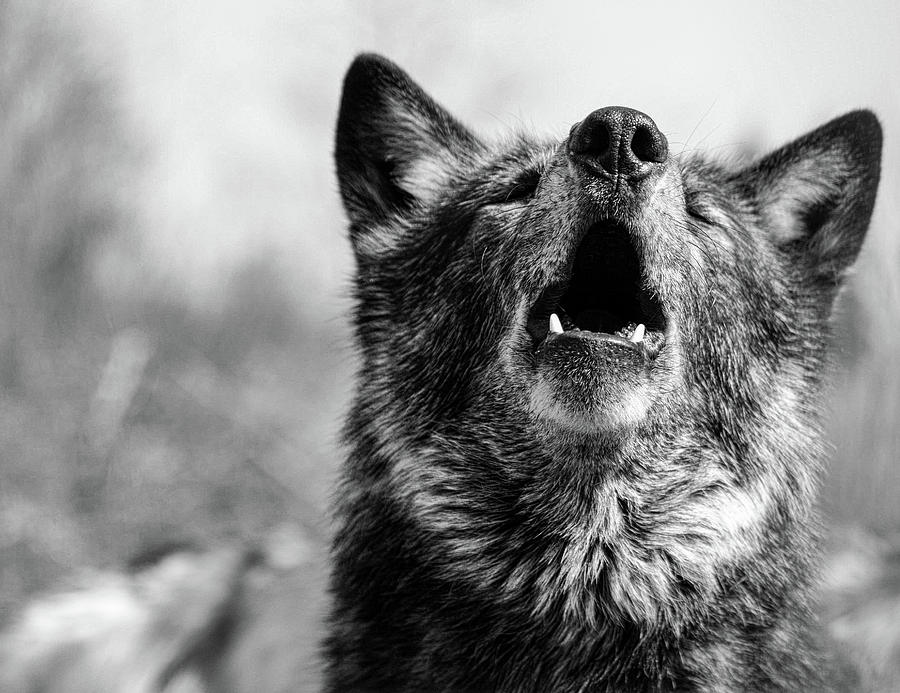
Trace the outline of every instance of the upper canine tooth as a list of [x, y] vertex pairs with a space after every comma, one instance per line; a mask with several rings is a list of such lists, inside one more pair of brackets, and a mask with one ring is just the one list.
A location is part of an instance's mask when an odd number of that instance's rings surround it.
[[555, 313], [551, 313], [549, 320], [549, 326], [550, 332], [559, 334], [563, 333], [563, 328], [560, 321], [559, 317]]
[[[639, 324], [636, 328], [633, 334], [630, 339], [631, 342], [636, 343], [643, 341], [645, 334], [645, 324]], [[552, 323], [552, 317], [551, 320]]]

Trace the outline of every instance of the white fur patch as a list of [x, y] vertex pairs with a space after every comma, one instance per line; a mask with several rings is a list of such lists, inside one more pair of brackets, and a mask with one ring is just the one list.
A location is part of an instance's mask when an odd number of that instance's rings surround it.
[[452, 173], [458, 165], [457, 154], [449, 149], [438, 133], [432, 130], [432, 124], [427, 119], [418, 119], [415, 112], [409, 110], [407, 106], [394, 104], [392, 110], [393, 122], [399, 125], [399, 131], [406, 133], [406, 142], [399, 141], [395, 143], [395, 148], [403, 154], [397, 159], [396, 183], [420, 203], [428, 203], [442, 193]]
[[786, 174], [780, 177], [770, 184], [762, 197], [767, 202], [762, 211], [766, 224], [778, 243], [789, 243], [802, 237], [806, 231], [801, 224], [802, 217], [805, 212], [834, 195], [836, 191], [834, 174], [824, 176], [823, 171], [840, 171], [844, 164], [839, 158], [823, 155], [819, 157], [804, 159], [790, 165]]
[[[629, 389], [620, 395], [614, 404], [585, 411], [577, 410], [570, 406], [557, 393], [558, 385], [540, 372], [531, 390], [530, 407], [533, 415], [562, 428], [581, 433], [600, 433], [614, 431], [632, 427], [645, 418], [650, 405], [649, 389], [646, 382]], [[571, 387], [578, 387], [578, 383], [572, 382]]]
[[356, 252], [361, 256], [374, 259], [396, 252], [400, 247], [403, 238], [407, 232], [405, 220], [395, 216], [387, 222], [368, 227], [365, 231], [356, 237], [354, 243]]
[[411, 195], [417, 200], [424, 202], [431, 201], [439, 195], [449, 180], [448, 163], [435, 155], [430, 153], [415, 157], [403, 164], [399, 172], [398, 185]]

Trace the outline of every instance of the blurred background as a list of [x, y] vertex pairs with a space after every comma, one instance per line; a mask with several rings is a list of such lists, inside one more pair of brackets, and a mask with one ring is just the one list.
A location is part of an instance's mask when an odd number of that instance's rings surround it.
[[351, 259], [330, 156], [342, 74], [356, 53], [372, 49], [393, 58], [466, 123], [488, 135], [514, 127], [560, 136], [593, 108], [623, 103], [651, 114], [676, 150], [705, 150], [726, 158], [760, 154], [850, 109], [870, 106], [886, 128], [882, 183], [869, 241], [838, 315], [837, 354], [828, 432], [834, 448], [824, 502], [831, 516], [890, 532], [900, 528], [900, 141], [900, 6], [893, 2], [771, 2], [512, 3], [329, 2], [198, 0], [167, 2], [0, 0], [0, 625], [27, 594], [46, 588], [76, 567], [118, 565], [146, 543], [189, 538], [210, 544], [277, 537], [292, 557], [321, 575], [329, 491], [340, 454], [337, 433], [351, 388], [354, 363], [347, 322]]

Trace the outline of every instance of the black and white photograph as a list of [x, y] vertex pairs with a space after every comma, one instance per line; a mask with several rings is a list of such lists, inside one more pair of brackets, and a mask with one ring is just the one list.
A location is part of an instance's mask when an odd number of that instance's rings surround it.
[[888, 1], [477, 2], [224, 0], [0, 0], [0, 693], [899, 693], [900, 670], [900, 5]]

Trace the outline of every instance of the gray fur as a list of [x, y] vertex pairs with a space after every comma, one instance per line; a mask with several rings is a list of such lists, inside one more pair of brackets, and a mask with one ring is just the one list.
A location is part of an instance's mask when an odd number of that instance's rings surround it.
[[[336, 161], [357, 264], [355, 322], [361, 361], [356, 398], [345, 429], [349, 452], [337, 504], [328, 682], [329, 691], [708, 691], [827, 690], [833, 684], [809, 606], [818, 546], [815, 502], [822, 455], [819, 416], [829, 319], [834, 297], [865, 236], [879, 176], [881, 132], [875, 116], [863, 110], [841, 117], [744, 169], [730, 169], [698, 156], [666, 159], [644, 181], [609, 181], [580, 165], [567, 140], [543, 141], [519, 134], [499, 143], [483, 143], [436, 104], [397, 67], [378, 56], [360, 56], [348, 71], [337, 131]], [[527, 328], [543, 290], [569, 272], [591, 233], [601, 251], [608, 231], [610, 243], [630, 243], [640, 262], [642, 293], [662, 305], [666, 325], [647, 338], [647, 361], [627, 346], [571, 333], [536, 345]]]

